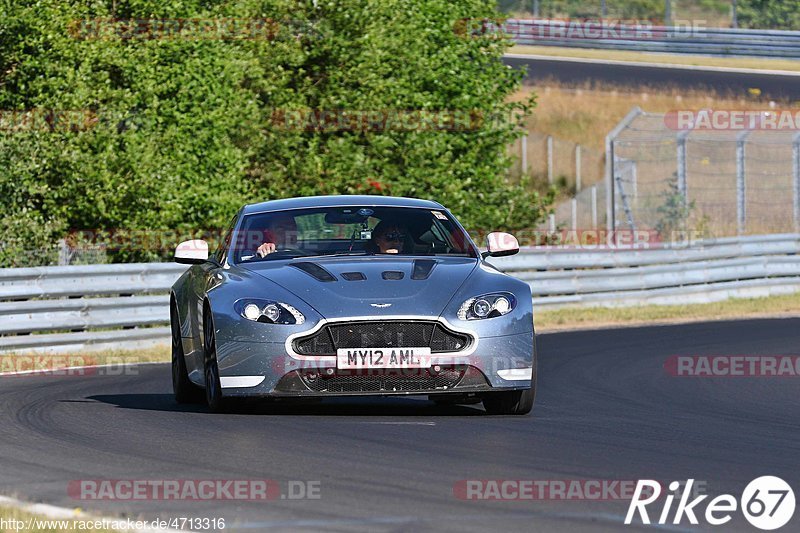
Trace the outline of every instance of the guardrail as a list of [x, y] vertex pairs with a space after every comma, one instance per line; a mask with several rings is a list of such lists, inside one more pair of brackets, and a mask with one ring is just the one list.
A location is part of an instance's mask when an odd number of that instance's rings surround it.
[[[612, 21], [605, 21], [609, 25], [604, 28], [599, 21], [589, 21], [546, 19], [509, 19], [499, 27], [506, 33], [510, 34], [517, 44], [657, 52], [768, 57], [800, 58], [800, 31], [764, 30], [670, 26], [656, 26], [645, 23], [635, 24], [617, 24]], [[480, 31], [495, 31], [497, 27], [487, 23]]]
[[[735, 297], [751, 297], [800, 291], [800, 233], [699, 241], [689, 246], [670, 246], [642, 249], [622, 249], [526, 248], [514, 256], [490, 260], [499, 269], [527, 282], [531, 286], [535, 309], [573, 305], [604, 306], [706, 302]], [[133, 347], [169, 342], [168, 289], [187, 267], [170, 263], [21, 268], [0, 270], [0, 351], [10, 352], [49, 351], [71, 351], [95, 348]]]

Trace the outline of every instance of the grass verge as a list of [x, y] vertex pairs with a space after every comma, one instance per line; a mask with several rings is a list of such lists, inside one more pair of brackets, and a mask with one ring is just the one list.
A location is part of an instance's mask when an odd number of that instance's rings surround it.
[[735, 299], [705, 304], [658, 306], [654, 305], [637, 307], [611, 308], [564, 308], [553, 310], [535, 311], [536, 331], [540, 333], [576, 329], [596, 329], [610, 327], [668, 324], [716, 320], [754, 318], [785, 317], [800, 316], [800, 292], [789, 295], [744, 299]]
[[90, 350], [48, 354], [40, 354], [22, 351], [15, 353], [4, 353], [0, 359], [0, 374], [27, 372], [44, 372], [57, 371], [69, 368], [111, 365], [118, 368], [131, 363], [169, 362], [171, 358], [170, 346], [167, 344], [146, 348], [132, 349]]
[[51, 518], [24, 510], [8, 506], [0, 506], [0, 517], [4, 521], [0, 533], [18, 533], [22, 531], [29, 533], [70, 533], [87, 532], [108, 533], [118, 530], [92, 527], [96, 525], [103, 525], [95, 523], [96, 519], [83, 516], [71, 518]]
[[640, 52], [617, 50], [586, 49], [548, 46], [515, 45], [510, 49], [508, 53], [517, 54], [539, 55], [553, 57], [578, 58], [635, 62], [682, 65], [706, 67], [719, 67], [800, 72], [800, 62], [786, 59], [768, 58], [723, 57], [686, 54], [669, 54], [653, 52]]

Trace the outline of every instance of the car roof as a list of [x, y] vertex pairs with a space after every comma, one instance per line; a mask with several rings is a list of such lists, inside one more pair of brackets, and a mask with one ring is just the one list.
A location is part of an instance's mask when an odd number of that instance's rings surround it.
[[246, 205], [243, 209], [243, 214], [247, 214], [263, 212], [316, 207], [378, 206], [444, 209], [442, 205], [434, 201], [411, 198], [374, 195], [331, 195], [329, 196], [316, 196], [281, 199]]

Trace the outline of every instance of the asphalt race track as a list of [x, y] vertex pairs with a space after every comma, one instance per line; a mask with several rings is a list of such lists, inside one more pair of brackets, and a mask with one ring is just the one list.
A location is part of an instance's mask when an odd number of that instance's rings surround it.
[[[662, 368], [668, 355], [783, 355], [800, 353], [800, 319], [772, 319], [550, 334], [539, 336], [539, 391], [532, 417], [491, 417], [477, 406], [437, 407], [423, 399], [351, 400], [301, 406], [267, 404], [241, 405], [234, 414], [212, 415], [200, 407], [182, 407], [172, 402], [168, 365], [142, 365], [121, 376], [30, 376], [1, 378], [0, 493], [26, 500], [80, 508], [106, 515], [131, 515], [145, 518], [186, 516], [227, 518], [226, 530], [437, 531], [620, 531], [627, 506], [626, 501], [477, 501], [454, 498], [453, 486], [462, 479], [610, 480], [703, 480], [708, 494], [732, 493], [738, 500], [746, 483], [761, 475], [779, 475], [797, 490], [800, 486], [800, 378], [675, 378]], [[276, 479], [285, 495], [290, 480], [319, 481], [319, 500], [276, 499], [265, 502], [223, 501], [79, 501], [66, 492], [70, 479], [253, 479]], [[713, 528], [690, 527], [685, 520], [680, 526], [640, 526], [626, 529], [683, 531]], [[739, 512], [723, 530], [754, 531]], [[799, 514], [783, 530], [797, 530]], [[655, 520], [660, 513], [660, 506], [650, 513]]]
[[656, 89], [711, 90], [723, 94], [728, 94], [744, 98], [749, 95], [749, 89], [756, 88], [761, 91], [761, 98], [794, 101], [800, 99], [800, 75], [790, 76], [755, 72], [737, 72], [703, 69], [684, 69], [666, 66], [662, 67], [631, 65], [609, 64], [597, 62], [577, 62], [561, 59], [542, 59], [511, 57], [505, 57], [503, 62], [515, 68], [527, 67], [526, 81], [532, 83], [551, 80], [570, 85], [597, 84], [636, 88], [649, 87]]

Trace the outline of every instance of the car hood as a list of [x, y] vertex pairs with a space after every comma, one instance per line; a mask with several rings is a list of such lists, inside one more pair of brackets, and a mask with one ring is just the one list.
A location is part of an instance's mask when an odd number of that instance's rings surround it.
[[430, 316], [440, 316], [458, 289], [477, 266], [477, 260], [469, 258], [433, 257], [404, 257], [371, 256], [365, 257], [300, 258], [289, 261], [264, 261], [240, 266], [274, 282], [296, 295], [318, 311], [324, 318], [331, 319], [349, 317], [417, 315]]

